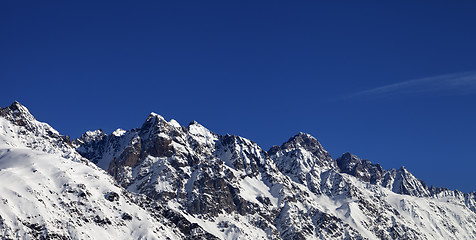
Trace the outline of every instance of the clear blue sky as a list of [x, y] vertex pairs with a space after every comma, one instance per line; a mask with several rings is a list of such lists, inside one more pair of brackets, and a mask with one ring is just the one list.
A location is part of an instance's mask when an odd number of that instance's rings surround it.
[[433, 1], [427, 4], [404, 1], [389, 3], [373, 0], [359, 5], [353, 1], [142, 1], [74, 1], [2, 1], [0, 8], [0, 77], [1, 83], [0, 106], [6, 106], [17, 100], [27, 106], [38, 119], [49, 123], [63, 134], [77, 137], [86, 130], [101, 128], [110, 133], [118, 127], [126, 129], [139, 127], [152, 111], [186, 125], [192, 120], [196, 120], [216, 133], [241, 135], [255, 141], [265, 149], [280, 144], [299, 131], [307, 132], [316, 137], [335, 158], [348, 151], [377, 163], [388, 169], [404, 165], [428, 184], [466, 191], [476, 190], [476, 139], [476, 3], [472, 1]]

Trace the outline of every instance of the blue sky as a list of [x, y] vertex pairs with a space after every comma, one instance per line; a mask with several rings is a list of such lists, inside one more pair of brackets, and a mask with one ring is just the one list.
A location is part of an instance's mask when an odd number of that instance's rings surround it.
[[348, 151], [388, 168], [398, 168], [403, 165], [430, 185], [441, 186], [468, 191], [476, 190], [475, 167], [476, 126], [476, 4], [472, 1], [432, 1], [431, 5], [412, 1], [399, 1], [394, 3], [342, 1], [157, 1], [134, 3], [127, 1], [89, 1], [73, 2], [5, 1], [0, 6], [0, 74], [1, 85], [0, 106], [6, 106], [17, 100], [27, 106], [38, 119], [49, 123], [62, 133], [76, 137], [87, 130], [101, 128], [108, 132], [121, 128], [128, 129], [140, 126], [151, 111], [186, 125], [194, 119], [218, 134], [230, 133], [250, 138], [266, 149], [273, 145], [278, 145], [300, 131], [309, 133], [316, 137], [335, 158]]

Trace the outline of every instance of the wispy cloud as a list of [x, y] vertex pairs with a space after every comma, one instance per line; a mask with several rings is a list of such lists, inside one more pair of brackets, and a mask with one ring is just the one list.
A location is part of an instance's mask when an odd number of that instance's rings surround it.
[[450, 95], [455, 95], [476, 93], [476, 72], [463, 72], [465, 73], [460, 73], [436, 76], [406, 81], [370, 89], [354, 93], [340, 98], [341, 99], [349, 99], [363, 97], [386, 97], [400, 95], [413, 94], [434, 93]]

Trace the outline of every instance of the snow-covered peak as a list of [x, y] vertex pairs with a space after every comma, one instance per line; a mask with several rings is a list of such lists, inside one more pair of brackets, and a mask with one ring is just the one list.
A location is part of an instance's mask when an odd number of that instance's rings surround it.
[[14, 101], [11, 105], [3, 109], [2, 110], [2, 115], [6, 118], [11, 121], [17, 121], [18, 125], [25, 125], [26, 123], [22, 121], [34, 121], [35, 119], [28, 109], [17, 101]]
[[315, 165], [328, 168], [334, 166], [334, 162], [329, 154], [318, 141], [318, 140], [309, 134], [301, 132], [291, 138], [280, 146], [274, 146], [267, 152], [276, 162], [282, 171], [290, 171], [295, 174], [308, 173]]
[[204, 137], [209, 139], [214, 138], [213, 133], [202, 125], [195, 121], [192, 121], [188, 126], [188, 131], [191, 135], [196, 136]]
[[402, 166], [397, 170], [405, 174], [411, 174], [405, 166]]
[[143, 124], [141, 128], [142, 132], [147, 131], [155, 130], [162, 131], [170, 131], [174, 129], [175, 128], [180, 128], [180, 124], [176, 121], [172, 119], [169, 123], [165, 118], [160, 115], [153, 112], [152, 111]]
[[360, 180], [385, 187], [396, 193], [421, 197], [426, 197], [431, 195], [430, 190], [425, 183], [417, 178], [403, 166], [397, 170], [394, 169], [388, 170], [383, 169], [379, 164], [374, 164], [365, 159], [363, 160], [348, 152], [336, 159], [338, 169], [341, 173], [345, 173], [353, 176]]
[[116, 129], [113, 133], [112, 131], [112, 135], [115, 135], [113, 136], [119, 137], [125, 134], [127, 131], [120, 128]]
[[174, 119], [172, 119], [168, 122], [176, 128], [181, 128], [181, 125]]
[[312, 153], [318, 154], [319, 152], [326, 153], [327, 153], [317, 139], [309, 134], [301, 132], [299, 132], [299, 133], [292, 137], [286, 142], [281, 145], [282, 150], [290, 150], [298, 148], [302, 148]]
[[85, 143], [92, 141], [96, 141], [100, 140], [105, 136], [106, 136], [105, 132], [101, 129], [97, 129], [99, 130], [90, 131], [86, 131], [85, 133], [81, 135], [80, 139]]
[[200, 146], [204, 153], [205, 152], [209, 154], [213, 151], [215, 147], [215, 143], [217, 142], [218, 138], [218, 136], [197, 122], [193, 121], [188, 125], [187, 129], [188, 137], [188, 141], [192, 146], [196, 147]]
[[320, 174], [324, 171], [335, 168], [335, 162], [330, 155], [321, 145], [317, 140], [317, 139], [308, 134], [300, 132], [281, 145], [272, 147], [268, 152], [269, 156], [276, 164], [279, 170], [297, 182], [306, 185], [314, 191], [319, 192], [316, 188], [320, 183]]
[[0, 109], [0, 139], [8, 145], [14, 147], [24, 147], [54, 154], [77, 161], [85, 160], [76, 152], [72, 145], [68, 136], [61, 135], [47, 123], [37, 121], [31, 114], [26, 107], [15, 101], [11, 106]]
[[174, 126], [166, 121], [162, 116], [152, 112], [143, 124], [140, 130], [140, 136], [144, 139], [148, 139], [155, 136], [160, 135], [167, 136], [170, 132], [174, 130]]
[[423, 197], [430, 196], [430, 192], [428, 187], [423, 181], [418, 179], [410, 172], [403, 166], [401, 168], [395, 171], [390, 171], [390, 174], [393, 178], [392, 191], [403, 194], [414, 196]]
[[151, 112], [148, 117], [146, 121], [149, 121], [153, 119], [165, 120], [162, 116], [154, 112]]
[[20, 104], [20, 103], [16, 101], [9, 106], [0, 110], [0, 116], [1, 116], [10, 121], [15, 125], [24, 127], [30, 131], [34, 131], [40, 134], [59, 135], [59, 133], [55, 130], [45, 123], [38, 122], [26, 107]]

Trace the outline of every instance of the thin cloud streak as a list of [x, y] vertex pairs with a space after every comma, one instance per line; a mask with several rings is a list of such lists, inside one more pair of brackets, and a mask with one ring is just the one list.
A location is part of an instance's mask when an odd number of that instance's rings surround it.
[[463, 72], [465, 73], [460, 73], [437, 76], [418, 79], [397, 83], [366, 90], [345, 96], [345, 99], [364, 97], [386, 97], [398, 95], [428, 93], [436, 93], [450, 95], [458, 95], [476, 93], [476, 72]]

